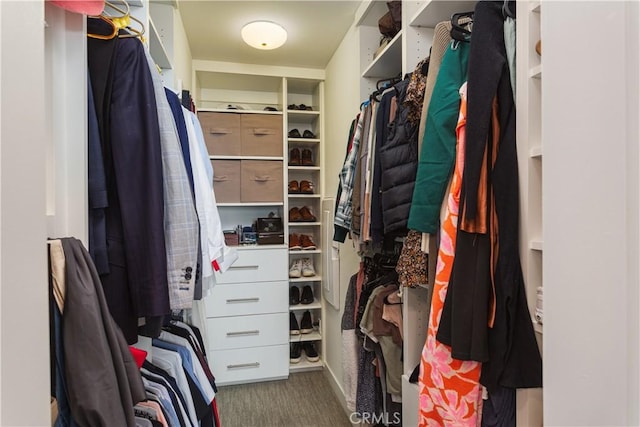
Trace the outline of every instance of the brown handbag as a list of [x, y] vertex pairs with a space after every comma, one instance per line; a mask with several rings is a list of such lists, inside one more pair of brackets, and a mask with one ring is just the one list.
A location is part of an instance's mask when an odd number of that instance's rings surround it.
[[388, 12], [381, 17], [378, 22], [379, 31], [383, 36], [392, 38], [400, 31], [401, 27], [401, 0], [395, 0], [387, 2]]

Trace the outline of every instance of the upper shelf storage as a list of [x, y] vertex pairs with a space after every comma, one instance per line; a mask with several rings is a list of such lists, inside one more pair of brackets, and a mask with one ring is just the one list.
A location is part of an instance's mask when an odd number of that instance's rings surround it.
[[223, 109], [234, 108], [251, 111], [263, 111], [267, 106], [283, 111], [283, 79], [279, 77], [245, 74], [215, 72], [196, 70], [196, 77], [200, 90], [198, 95], [200, 107], [208, 109]]
[[475, 8], [476, 1], [453, 1], [431, 0], [425, 2], [410, 19], [409, 24], [410, 26], [434, 28], [436, 25], [444, 19], [448, 19], [455, 13], [473, 11]]
[[387, 78], [401, 73], [402, 69], [402, 31], [400, 31], [383, 49], [363, 72], [361, 77]]

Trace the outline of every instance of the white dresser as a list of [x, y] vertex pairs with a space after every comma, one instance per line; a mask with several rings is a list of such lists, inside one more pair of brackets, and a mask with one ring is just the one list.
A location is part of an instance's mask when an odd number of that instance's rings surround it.
[[205, 299], [207, 320], [207, 330], [209, 346], [209, 362], [218, 385], [225, 385], [287, 378], [289, 371], [289, 353], [288, 256], [288, 251], [285, 246], [271, 247], [238, 247], [239, 258], [225, 274], [216, 274], [217, 284], [210, 295]]

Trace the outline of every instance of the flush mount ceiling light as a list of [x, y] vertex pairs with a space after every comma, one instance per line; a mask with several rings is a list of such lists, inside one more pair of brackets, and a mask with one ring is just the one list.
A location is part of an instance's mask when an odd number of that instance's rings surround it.
[[257, 49], [266, 50], [276, 49], [284, 44], [287, 39], [287, 31], [281, 26], [272, 22], [264, 21], [255, 21], [245, 25], [241, 31], [242, 38], [247, 44]]

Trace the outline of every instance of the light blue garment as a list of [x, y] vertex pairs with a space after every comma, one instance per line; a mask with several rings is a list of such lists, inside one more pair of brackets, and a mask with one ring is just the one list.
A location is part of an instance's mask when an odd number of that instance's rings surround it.
[[167, 391], [160, 386], [150, 381], [143, 377], [143, 383], [147, 392], [152, 396], [156, 398], [164, 410], [166, 416], [171, 426], [180, 426], [180, 424], [176, 411], [170, 398]]
[[[191, 406], [184, 407], [183, 403], [179, 396], [176, 396], [178, 401], [180, 411], [185, 422], [190, 422], [192, 427], [198, 427], [199, 425], [196, 413], [195, 408], [191, 399]], [[183, 399], [187, 402], [187, 396], [191, 397], [190, 393], [182, 390], [177, 390], [168, 383], [165, 378], [150, 371], [144, 368], [141, 368], [141, 372], [151, 378], [155, 380], [160, 384], [168, 388], [171, 387], [175, 393], [180, 393]]]
[[516, 20], [510, 17], [507, 17], [504, 22], [504, 34], [505, 46], [507, 57], [507, 62], [509, 67], [511, 83], [514, 101], [515, 103], [516, 93]]
[[189, 376], [196, 384], [204, 397], [205, 395], [200, 386], [199, 381], [195, 373], [191, 357], [187, 349], [182, 346], [159, 339], [153, 339], [152, 343], [153, 347], [157, 347], [168, 350], [177, 352], [182, 358], [183, 367]]
[[[195, 129], [195, 131], [199, 149], [200, 149], [202, 158], [207, 159], [209, 158], [209, 154], [206, 147], [204, 136], [202, 130], [201, 125], [196, 115], [192, 112], [190, 112], [190, 116]], [[205, 162], [205, 170], [206, 170], [209, 182], [213, 185], [213, 173], [214, 173], [212, 165], [210, 161]]]

